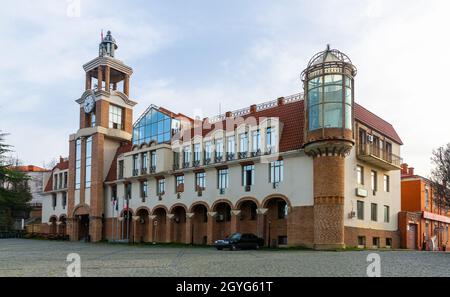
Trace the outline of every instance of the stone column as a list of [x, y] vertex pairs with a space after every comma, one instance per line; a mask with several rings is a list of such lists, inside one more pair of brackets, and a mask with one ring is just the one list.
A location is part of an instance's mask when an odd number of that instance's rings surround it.
[[149, 220], [149, 226], [147, 232], [148, 232], [147, 234], [148, 242], [154, 242], [156, 238], [155, 239], [154, 229], [155, 231], [154, 224], [156, 217], [155, 215], [150, 215], [148, 216]]
[[258, 208], [257, 211], [257, 233], [256, 235], [261, 238], [267, 239], [265, 235], [265, 225], [266, 217], [268, 210], [267, 208]]
[[91, 216], [90, 219], [90, 223], [89, 230], [90, 238], [91, 242], [98, 242], [102, 240], [102, 218], [100, 217], [95, 217]]
[[86, 72], [86, 80], [85, 89], [87, 90], [91, 90], [92, 88], [92, 76], [90, 72]]
[[185, 235], [186, 233], [185, 239], [185, 243], [188, 244], [193, 244], [192, 235], [193, 237], [192, 222], [193, 218], [195, 214], [193, 213], [186, 213], [186, 222]]
[[127, 74], [125, 74], [124, 83], [124, 90], [123, 90], [125, 95], [129, 96], [130, 84], [130, 76]]
[[233, 234], [238, 232], [240, 225], [239, 227], [240, 220], [241, 210], [232, 210], [231, 213], [231, 218], [230, 233]]
[[110, 68], [109, 66], [105, 66], [105, 90], [108, 92], [110, 92]]
[[140, 216], [134, 216], [132, 217], [133, 223], [133, 234], [132, 243], [139, 243], [140, 241], [140, 237], [138, 233], [138, 228], [137, 228], [140, 223]]
[[213, 245], [214, 243], [214, 233], [215, 225], [217, 224], [216, 221], [217, 212], [208, 212], [207, 231], [207, 244], [209, 245]]
[[61, 226], [62, 222], [58, 221], [57, 223], [56, 221], [56, 234], [60, 235], [61, 233]]
[[337, 155], [330, 155], [328, 156], [317, 156], [314, 160], [314, 241], [315, 249], [323, 250], [344, 248], [344, 197], [345, 193], [344, 189], [345, 181], [345, 157]]
[[174, 214], [167, 214], [166, 217], [166, 242], [168, 243], [172, 242], [173, 230], [173, 224]]
[[103, 88], [103, 66], [99, 66], [98, 69], [98, 82], [97, 86], [98, 91], [101, 91]]

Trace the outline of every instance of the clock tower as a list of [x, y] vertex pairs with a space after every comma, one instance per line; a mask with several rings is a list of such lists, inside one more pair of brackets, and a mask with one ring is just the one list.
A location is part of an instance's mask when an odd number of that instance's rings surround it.
[[83, 66], [86, 74], [85, 89], [81, 97], [76, 101], [79, 105], [80, 121], [79, 130], [70, 137], [68, 199], [68, 233], [72, 241], [89, 240], [96, 242], [102, 240], [105, 202], [104, 191], [104, 181], [115, 155], [117, 149], [122, 143], [132, 141], [132, 108], [137, 104], [130, 99], [130, 78], [133, 72], [132, 68], [115, 58], [115, 52], [118, 48], [115, 40], [109, 31], [99, 44], [99, 56]]

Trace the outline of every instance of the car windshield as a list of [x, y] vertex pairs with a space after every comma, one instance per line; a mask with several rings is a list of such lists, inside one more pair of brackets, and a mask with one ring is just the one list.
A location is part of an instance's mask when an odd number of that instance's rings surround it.
[[236, 233], [232, 235], [228, 238], [231, 240], [239, 240], [241, 238], [241, 234], [240, 233]]

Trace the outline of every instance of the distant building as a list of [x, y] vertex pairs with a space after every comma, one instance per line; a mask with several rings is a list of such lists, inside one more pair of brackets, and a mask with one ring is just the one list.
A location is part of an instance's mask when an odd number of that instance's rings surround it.
[[[43, 184], [45, 177], [49, 170], [37, 166], [31, 165], [25, 166], [18, 166], [11, 168], [17, 171], [25, 174], [29, 177], [28, 184], [30, 191], [32, 195], [32, 199], [29, 203], [31, 210], [29, 214], [24, 214], [23, 217], [25, 225], [32, 224], [37, 224], [41, 222], [42, 214], [43, 190]], [[18, 229], [22, 228], [21, 223], [18, 218], [14, 228]]]
[[431, 185], [431, 181], [426, 178], [415, 174], [414, 169], [406, 164], [402, 164], [401, 207], [402, 212], [399, 215], [399, 227], [401, 234], [401, 248], [425, 250], [450, 250], [450, 240], [449, 236], [450, 218], [449, 208], [442, 205], [436, 197]]

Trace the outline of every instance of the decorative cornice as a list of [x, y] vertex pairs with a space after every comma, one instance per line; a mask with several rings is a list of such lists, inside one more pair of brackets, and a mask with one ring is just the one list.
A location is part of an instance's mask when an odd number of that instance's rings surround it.
[[108, 98], [112, 96], [116, 96], [122, 99], [126, 105], [133, 107], [138, 104], [137, 103], [137, 102], [130, 100], [128, 96], [122, 92], [118, 91], [113, 91], [109, 92], [102, 90], [86, 90], [79, 99], [75, 100], [79, 105], [83, 104], [87, 97], [92, 96], [90, 95], [97, 97], [102, 96]]
[[99, 67], [100, 66], [107, 66], [131, 76], [133, 73], [133, 69], [130, 67], [126, 65], [121, 61], [110, 57], [98, 57], [83, 65], [83, 69], [87, 72], [91, 71]]

